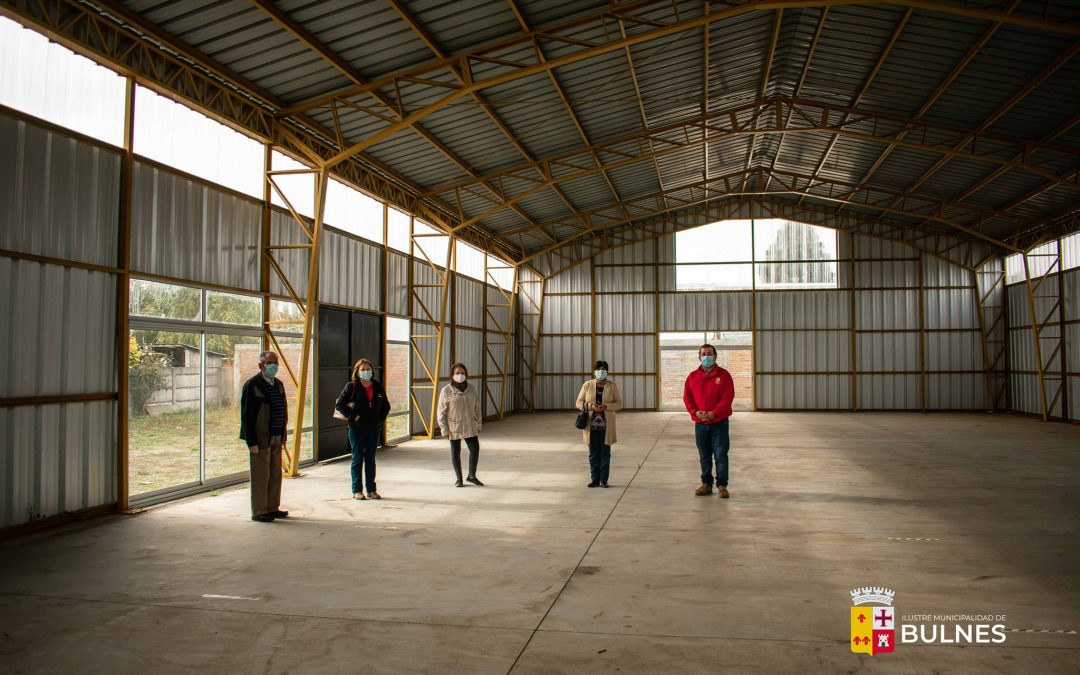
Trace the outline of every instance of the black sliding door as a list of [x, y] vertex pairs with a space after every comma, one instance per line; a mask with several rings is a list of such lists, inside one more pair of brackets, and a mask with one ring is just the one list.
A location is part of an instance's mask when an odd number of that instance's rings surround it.
[[319, 388], [319, 429], [318, 460], [325, 460], [344, 455], [349, 453], [346, 422], [333, 418], [333, 405], [350, 376], [352, 365], [361, 358], [366, 358], [375, 364], [375, 377], [382, 381], [383, 318], [377, 315], [331, 307], [320, 307], [318, 332], [319, 348], [318, 352]]

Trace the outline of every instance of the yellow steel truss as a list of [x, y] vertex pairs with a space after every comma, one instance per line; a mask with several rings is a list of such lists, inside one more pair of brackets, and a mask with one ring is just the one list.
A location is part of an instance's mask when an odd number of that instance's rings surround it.
[[[452, 265], [455, 258], [456, 238], [438, 231], [417, 233], [414, 218], [410, 239], [411, 256], [410, 265], [427, 265], [423, 269], [430, 269], [436, 282], [432, 283], [424, 279], [417, 280], [414, 275], [410, 288], [410, 313], [412, 317], [410, 341], [411, 353], [424, 372], [424, 377], [410, 379], [410, 399], [414, 412], [420, 416], [423, 433], [415, 435], [428, 439], [434, 438], [436, 431], [436, 410], [440, 377], [443, 366], [442, 361]], [[447, 236], [446, 258], [442, 269], [431, 259], [421, 240]], [[424, 352], [423, 345], [429, 345], [434, 342], [434, 364], [430, 363]], [[428, 322], [433, 328], [433, 332], [421, 332], [417, 330], [418, 320]], [[430, 391], [430, 399], [425, 406], [416, 393]], [[435, 294], [438, 305], [433, 312], [429, 304]]]
[[[485, 266], [484, 281], [497, 289], [496, 301], [492, 303], [492, 291], [484, 287], [484, 321], [485, 325], [484, 342], [485, 373], [492, 373], [487, 366], [493, 366], [493, 374], [487, 374], [484, 384], [485, 396], [490, 403], [498, 419], [503, 419], [505, 413], [511, 352], [516, 311], [516, 293], [519, 271], [517, 267], [506, 265], [490, 265], [491, 258], [485, 255]], [[503, 290], [496, 273], [509, 270], [513, 272], [510, 291]], [[497, 401], [492, 392], [491, 383], [499, 381], [499, 396]], [[493, 341], [488, 341], [493, 331], [497, 336]]]
[[1001, 258], [995, 256], [986, 260], [973, 271], [974, 279], [974, 290], [981, 342], [982, 358], [985, 372], [986, 406], [989, 411], [996, 412], [1002, 405], [1008, 383], [1006, 357], [1007, 352], [1006, 329], [1005, 292], [1006, 288], [1004, 264]]
[[[1050, 243], [1036, 247], [1023, 256], [1028, 309], [1033, 342], [1041, 416], [1045, 422], [1053, 415], [1066, 388], [1061, 366], [1064, 336], [1062, 328], [1060, 283], [1061, 261], [1060, 240], [1055, 239]], [[1033, 278], [1032, 261], [1036, 262], [1036, 271]]]

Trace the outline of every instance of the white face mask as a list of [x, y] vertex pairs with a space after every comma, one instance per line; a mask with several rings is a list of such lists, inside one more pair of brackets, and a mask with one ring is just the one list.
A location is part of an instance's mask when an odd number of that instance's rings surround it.
[[467, 376], [463, 373], [460, 373], [453, 375], [453, 381], [459, 384], [466, 382]]
[[594, 374], [597, 380], [605, 380], [607, 376], [607, 370], [595, 370]]

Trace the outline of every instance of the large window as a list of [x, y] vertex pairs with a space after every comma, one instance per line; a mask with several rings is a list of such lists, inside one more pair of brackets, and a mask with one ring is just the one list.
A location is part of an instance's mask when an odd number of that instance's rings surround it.
[[391, 412], [386, 423], [385, 434], [387, 443], [405, 439], [410, 435], [410, 399], [409, 395], [410, 369], [410, 320], [387, 316], [386, 321], [386, 359], [384, 371], [384, 383], [388, 398], [392, 406]]
[[261, 199], [263, 195], [264, 147], [261, 143], [185, 106], [160, 95], [140, 85], [136, 89], [134, 127], [134, 151], [141, 155], [215, 183]]
[[116, 146], [123, 146], [126, 78], [91, 61], [0, 15], [0, 103], [34, 116], [87, 135]]
[[326, 224], [362, 237], [372, 242], [383, 243], [383, 232], [384, 204], [337, 180], [330, 179], [328, 185], [325, 220]]
[[779, 219], [722, 221], [676, 233], [676, 288], [682, 291], [797, 288], [836, 288], [837, 244], [835, 230]]
[[[238, 438], [240, 393], [244, 382], [257, 372], [261, 345], [262, 306], [259, 297], [135, 279], [130, 286], [129, 429], [129, 476], [132, 496], [138, 501], [152, 501], [155, 496], [240, 477], [248, 470], [248, 455]], [[301, 459], [311, 459], [311, 387], [307, 392]], [[299, 361], [300, 334], [278, 340], [291, 364]], [[286, 319], [296, 315], [283, 303], [274, 303], [274, 315]], [[283, 367], [280, 379], [285, 382], [287, 395], [295, 401], [296, 391]]]

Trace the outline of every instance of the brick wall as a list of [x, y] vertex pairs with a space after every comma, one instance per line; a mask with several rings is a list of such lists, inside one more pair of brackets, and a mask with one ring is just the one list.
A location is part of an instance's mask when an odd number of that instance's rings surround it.
[[[689, 372], [699, 366], [698, 358], [696, 349], [679, 350], [661, 349], [661, 409], [683, 409], [682, 398], [684, 383]], [[752, 374], [751, 351], [747, 349], [719, 349], [717, 359], [718, 364], [732, 374], [736, 395], [732, 407], [736, 410], [752, 410]]]
[[411, 348], [406, 344], [397, 344], [387, 343], [386, 348], [386, 356], [387, 362], [384, 369], [384, 386], [393, 410], [402, 410], [407, 409], [409, 402], [409, 389], [408, 372]]

